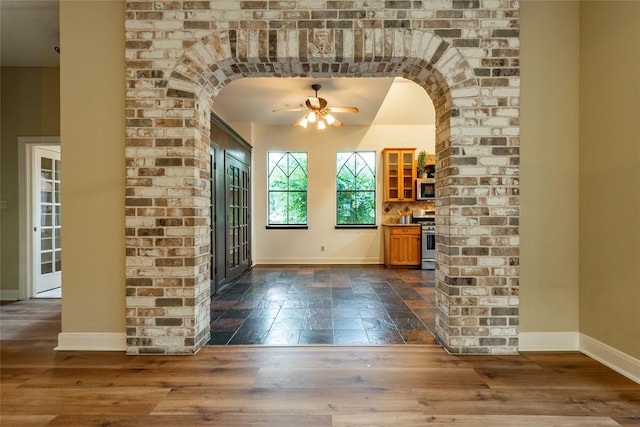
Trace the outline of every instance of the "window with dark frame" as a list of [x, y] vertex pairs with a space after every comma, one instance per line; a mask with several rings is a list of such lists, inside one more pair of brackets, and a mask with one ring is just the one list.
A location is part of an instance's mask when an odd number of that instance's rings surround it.
[[307, 152], [291, 152], [268, 152], [268, 228], [306, 227], [307, 223]]
[[336, 172], [336, 221], [337, 227], [375, 226], [376, 222], [376, 151], [351, 151], [349, 152], [337, 152]]

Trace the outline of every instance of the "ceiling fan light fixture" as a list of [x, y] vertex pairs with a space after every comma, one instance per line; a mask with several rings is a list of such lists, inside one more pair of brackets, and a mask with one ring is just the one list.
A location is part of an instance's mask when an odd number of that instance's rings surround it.
[[313, 123], [316, 122], [317, 118], [316, 113], [313, 111], [311, 111], [306, 117], [309, 123]]
[[329, 125], [332, 125], [335, 121], [336, 120], [335, 117], [330, 114], [326, 114], [324, 117], [324, 118]]
[[322, 86], [319, 84], [313, 84], [312, 88], [315, 92], [315, 96], [306, 98], [305, 106], [300, 105], [300, 107], [275, 109], [274, 112], [303, 111], [307, 113], [294, 124], [307, 129], [309, 123], [315, 123], [317, 131], [325, 129], [329, 126], [342, 127], [344, 124], [337, 118], [331, 114], [331, 112], [348, 113], [356, 113], [360, 110], [356, 107], [329, 107], [326, 99], [318, 97], [318, 91]]

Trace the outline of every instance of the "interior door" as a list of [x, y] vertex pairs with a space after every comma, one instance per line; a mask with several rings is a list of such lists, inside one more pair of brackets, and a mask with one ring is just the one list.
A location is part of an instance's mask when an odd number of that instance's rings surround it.
[[249, 167], [228, 153], [225, 160], [226, 166], [226, 235], [226, 280], [233, 280], [249, 268], [250, 257], [249, 232]]
[[60, 174], [61, 161], [59, 152], [49, 147], [33, 147], [33, 155], [32, 182], [34, 186], [32, 206], [33, 218], [33, 276], [34, 294], [50, 290], [61, 286], [61, 261], [62, 257], [61, 238], [61, 213], [60, 190], [61, 179]]
[[210, 178], [210, 287], [211, 285], [210, 295], [214, 296], [217, 292], [216, 257], [216, 186], [215, 172], [216, 170], [215, 155], [215, 150], [212, 146], [210, 149], [210, 167], [211, 171]]

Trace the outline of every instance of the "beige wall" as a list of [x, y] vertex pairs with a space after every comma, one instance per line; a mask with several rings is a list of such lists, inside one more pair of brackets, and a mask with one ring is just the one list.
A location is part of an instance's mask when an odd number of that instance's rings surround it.
[[578, 176], [579, 118], [578, 90], [579, 62], [579, 2], [541, 1], [522, 1], [521, 6], [521, 209], [520, 227], [521, 239], [520, 332], [578, 331], [579, 260], [578, 241]]
[[[378, 185], [377, 198], [377, 225], [383, 223], [383, 179], [381, 150], [386, 147], [413, 147], [435, 153], [435, 127], [431, 125], [375, 125], [370, 127], [358, 127], [328, 128], [322, 132], [290, 126], [255, 126], [253, 145], [253, 223], [254, 243], [253, 260], [255, 264], [310, 263], [357, 263], [383, 264], [382, 229], [336, 229], [335, 163], [337, 151], [375, 151], [377, 162], [376, 176]], [[265, 230], [267, 219], [267, 196], [265, 178], [267, 174], [267, 151], [308, 151], [308, 230]], [[323, 253], [320, 246], [326, 247]]]
[[29, 136], [59, 136], [60, 132], [59, 122], [60, 118], [59, 68], [24, 68], [4, 67], [0, 69], [1, 77], [1, 152], [0, 199], [6, 201], [7, 208], [0, 211], [1, 225], [0, 290], [4, 298], [18, 298], [19, 274], [18, 268], [19, 260], [19, 216], [18, 165], [19, 153], [18, 138]]
[[640, 85], [637, 80], [640, 73], [640, 2], [583, 2], [581, 6], [580, 91], [580, 285], [580, 332], [640, 359]]
[[[630, 19], [625, 9], [634, 5], [608, 2], [604, 12], [597, 3], [583, 2], [582, 53], [588, 47], [613, 60], [601, 64], [592, 58], [584, 78], [604, 67], [626, 71], [611, 83], [616, 91], [595, 90], [584, 80], [578, 103], [578, 63], [579, 7], [577, 2], [552, 2], [522, 1], [522, 104], [521, 331], [581, 331], [638, 358], [637, 344], [630, 344], [630, 336], [637, 334], [638, 266], [637, 225], [629, 215], [638, 212], [637, 169], [623, 166], [637, 158], [637, 130], [622, 119], [632, 86], [619, 88], [638, 74], [638, 62], [633, 63], [622, 51], [630, 52], [628, 41], [615, 46], [604, 42], [608, 37], [619, 38], [631, 31], [620, 27], [616, 19]], [[66, 185], [63, 189], [65, 261], [63, 323], [64, 331], [124, 332], [124, 73], [123, 4], [119, 2], [61, 2], [63, 61], [62, 81], [62, 135]], [[608, 25], [599, 29], [591, 20], [602, 13]], [[612, 182], [628, 183], [626, 189], [612, 190]], [[580, 151], [582, 178], [578, 181], [578, 156]], [[578, 107], [582, 108], [582, 129], [578, 124]], [[601, 184], [607, 190], [591, 195]], [[601, 141], [611, 141], [604, 153]], [[604, 212], [601, 205], [603, 201], [611, 203]], [[583, 188], [578, 204], [578, 182]], [[579, 129], [584, 143], [579, 147]], [[579, 325], [578, 300], [582, 315]], [[616, 172], [603, 180], [604, 173]]]
[[124, 1], [99, 1], [85, 2], [63, 1], [60, 5], [61, 39], [61, 123], [62, 155], [64, 162], [62, 195], [63, 217], [63, 291], [62, 332], [125, 332], [124, 200], [125, 170], [124, 59]]

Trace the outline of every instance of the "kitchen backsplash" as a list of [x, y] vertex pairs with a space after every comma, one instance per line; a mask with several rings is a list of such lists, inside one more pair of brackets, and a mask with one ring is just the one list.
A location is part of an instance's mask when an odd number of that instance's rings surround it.
[[382, 217], [382, 223], [399, 223], [399, 211], [409, 215], [414, 210], [422, 209], [431, 210], [435, 210], [435, 202], [431, 201], [415, 201], [417, 202], [400, 203], [402, 202], [384, 203]]

